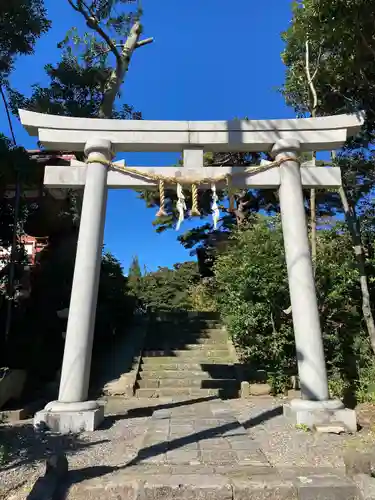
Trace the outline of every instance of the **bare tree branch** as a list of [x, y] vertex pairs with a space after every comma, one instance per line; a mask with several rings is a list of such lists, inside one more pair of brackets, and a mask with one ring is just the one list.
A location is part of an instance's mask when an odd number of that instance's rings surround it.
[[79, 12], [79, 10], [77, 6], [72, 0], [68, 0], [68, 2], [71, 6], [72, 8], [78, 12]]
[[316, 63], [316, 67], [314, 72], [311, 78], [312, 83], [315, 79], [318, 73], [320, 66], [320, 64], [322, 53], [323, 42], [322, 42], [319, 48], [319, 50]]
[[[316, 89], [311, 76], [310, 67], [310, 43], [308, 39], [306, 39], [305, 46], [305, 71], [309, 88], [313, 98], [312, 106], [312, 110], [311, 114], [316, 113], [317, 108], [318, 104], [318, 98]], [[318, 69], [318, 66], [315, 71], [316, 73]]]
[[[318, 97], [315, 85], [312, 79], [316, 77], [319, 68], [320, 54], [317, 58], [317, 64], [313, 78], [311, 77], [310, 64], [310, 44], [308, 36], [307, 36], [305, 44], [305, 71], [312, 98], [311, 111], [311, 115], [314, 119], [316, 116], [318, 104]], [[311, 253], [314, 275], [316, 269], [317, 247], [317, 231], [316, 208], [316, 189], [310, 189], [310, 221], [311, 229], [310, 233], [311, 247]], [[313, 165], [316, 166], [316, 151], [312, 151], [312, 157]]]
[[67, 0], [73, 9], [81, 13], [85, 19], [88, 27], [97, 32], [108, 46], [108, 51], [98, 52], [93, 58], [97, 57], [108, 52], [112, 52], [116, 59], [116, 66], [112, 71], [105, 86], [103, 98], [99, 112], [100, 118], [111, 118], [113, 111], [114, 103], [122, 85], [129, 67], [132, 55], [137, 48], [147, 45], [153, 42], [153, 38], [148, 38], [143, 40], [139, 40], [142, 32], [142, 26], [137, 19], [133, 24], [125, 43], [119, 46], [110, 37], [103, 29], [95, 12], [86, 4], [84, 0], [77, 0], [77, 4], [71, 0]]
[[97, 17], [94, 10], [88, 6], [84, 0], [76, 0], [78, 1], [78, 5], [79, 7], [83, 5], [86, 8], [90, 15], [91, 16], [97, 19]]
[[136, 47], [137, 48], [141, 47], [142, 46], [147, 45], [151, 43], [153, 43], [154, 39], [155, 38], [152, 37], [145, 39], [137, 42]]
[[370, 294], [368, 284], [368, 279], [366, 271], [366, 262], [360, 230], [357, 223], [357, 218], [354, 207], [351, 206], [349, 202], [344, 188], [342, 186], [339, 190], [340, 199], [342, 203], [347, 224], [352, 240], [353, 248], [357, 262], [357, 266], [360, 276], [360, 285], [362, 297], [362, 312], [370, 339], [372, 349], [375, 354], [375, 324], [372, 312]]
[[103, 101], [100, 108], [99, 116], [102, 118], [110, 118], [112, 114], [114, 102], [122, 84], [123, 83], [130, 64], [131, 58], [134, 51], [137, 47], [142, 30], [140, 22], [136, 21], [131, 28], [127, 39], [121, 52], [120, 59], [116, 67], [112, 72], [109, 78], [104, 95]]
[[9, 109], [9, 105], [2, 85], [0, 83], [0, 93], [4, 106], [6, 114], [9, 127], [11, 134], [13, 145], [16, 146], [17, 144], [15, 135], [13, 125], [11, 118], [11, 114]]
[[[121, 63], [121, 56], [115, 44], [110, 37], [101, 27], [97, 18], [90, 8], [89, 9], [85, 3], [80, 0], [79, 1], [78, 5], [75, 5], [72, 0], [68, 0], [69, 4], [77, 11], [81, 13], [85, 19], [88, 26], [95, 31], [101, 36], [112, 52], [116, 58], [118, 64]], [[87, 8], [88, 12], [84, 9]]]
[[362, 41], [366, 47], [373, 56], [375, 59], [375, 51], [373, 47], [367, 42], [367, 40], [364, 35], [361, 29], [358, 30], [358, 31]]

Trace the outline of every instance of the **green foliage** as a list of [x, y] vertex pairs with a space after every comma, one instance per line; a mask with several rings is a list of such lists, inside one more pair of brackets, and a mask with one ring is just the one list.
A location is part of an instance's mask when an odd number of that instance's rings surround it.
[[128, 285], [129, 291], [135, 302], [135, 306], [136, 310], [141, 311], [142, 309], [142, 302], [141, 298], [142, 294], [142, 274], [138, 258], [137, 256], [134, 256], [128, 271]]
[[108, 341], [108, 336], [123, 333], [130, 322], [134, 308], [134, 301], [129, 292], [127, 278], [124, 276], [122, 267], [120, 263], [111, 253], [107, 251], [102, 258], [97, 310], [96, 315], [96, 325], [95, 334], [97, 340], [103, 339], [104, 343]]
[[[137, 3], [131, 1], [113, 0], [81, 2], [72, 1], [69, 2], [78, 15], [82, 15], [86, 22], [88, 30], [81, 34], [75, 26], [69, 29], [65, 37], [58, 45], [62, 52], [61, 60], [55, 64], [47, 64], [45, 69], [50, 82], [48, 86], [32, 85], [32, 95], [28, 98], [15, 90], [10, 90], [12, 110], [15, 114], [18, 108], [22, 108], [57, 115], [87, 117], [98, 117], [107, 91], [114, 73], [120, 63], [114, 54], [114, 50], [120, 53], [133, 23], [140, 18], [142, 11], [137, 7], [134, 11], [131, 4]], [[129, 105], [123, 104], [116, 109], [112, 106], [111, 118], [124, 119], [141, 119], [141, 114]]]
[[362, 367], [359, 372], [359, 378], [356, 389], [356, 394], [358, 403], [370, 403], [375, 404], [375, 365], [372, 359], [368, 364]]
[[295, 427], [297, 430], [300, 430], [304, 432], [309, 432], [310, 430], [310, 428], [305, 424], [296, 424]]
[[[326, 302], [321, 310], [322, 322], [331, 373], [330, 387], [333, 394], [345, 394], [353, 392], [352, 380], [358, 380], [357, 395], [363, 401], [367, 385], [364, 380], [373, 363], [365, 333], [374, 339], [374, 332], [371, 323], [371, 307], [375, 297], [372, 277], [374, 270], [373, 253], [374, 227], [374, 215], [373, 194], [375, 185], [373, 144], [375, 136], [375, 101], [374, 97], [375, 79], [374, 67], [375, 41], [373, 35], [375, 0], [303, 0], [293, 2], [293, 19], [283, 37], [285, 48], [282, 58], [286, 67], [286, 78], [282, 91], [287, 103], [301, 116], [314, 112], [317, 116], [366, 111], [365, 127], [357, 138], [350, 140], [334, 159], [334, 164], [343, 168], [343, 189], [340, 196], [332, 192], [320, 195], [319, 204], [334, 216], [343, 211], [342, 203], [346, 204], [346, 220], [351, 237], [343, 230], [340, 234], [336, 231], [320, 234], [320, 239], [327, 253], [318, 263], [317, 277], [320, 300]], [[353, 247], [363, 252], [354, 260]], [[335, 287], [330, 284], [335, 272], [337, 277]], [[314, 93], [317, 99], [317, 107], [312, 109]], [[368, 293], [371, 304], [367, 304]]]
[[[343, 168], [343, 184], [351, 205], [358, 209], [357, 203], [372, 190], [375, 184], [373, 153], [371, 145], [375, 128], [375, 100], [374, 96], [375, 80], [374, 66], [375, 42], [373, 35], [375, 0], [306, 0], [293, 3], [293, 18], [288, 30], [283, 33], [285, 48], [282, 58], [286, 68], [286, 76], [282, 91], [287, 104], [293, 107], [300, 117], [311, 113], [311, 90], [306, 72], [307, 66], [306, 56], [307, 52], [306, 43], [308, 42], [309, 65], [312, 82], [318, 97], [317, 116], [366, 111], [366, 122], [363, 132], [354, 140], [350, 140], [335, 162]], [[334, 210], [342, 211], [338, 195], [330, 193], [322, 196], [321, 203]]]
[[144, 307], [149, 311], [168, 311], [191, 310], [191, 297], [190, 290], [193, 285], [199, 282], [200, 277], [197, 264], [194, 262], [183, 262], [185, 263], [174, 264], [173, 268], [160, 267], [156, 272], [145, 273], [141, 280], [140, 290], [138, 298]]
[[260, 217], [248, 229], [234, 232], [227, 251], [219, 255], [214, 266], [218, 307], [224, 321], [236, 345], [241, 352], [243, 361], [271, 373], [292, 374], [295, 369], [296, 357], [291, 319], [282, 312], [288, 307], [288, 286], [280, 223], [278, 219]]
[[[9, 90], [12, 109], [16, 115], [18, 108], [57, 115], [83, 117], [98, 117], [100, 107], [103, 100], [105, 82], [109, 77], [110, 70], [94, 67], [81, 67], [78, 61], [64, 57], [57, 65], [48, 64], [45, 68], [51, 84], [47, 87], [42, 87], [38, 84], [32, 86], [32, 95], [28, 98], [15, 90]], [[112, 118], [123, 119], [141, 119], [141, 114], [131, 106], [125, 104], [113, 113]]]
[[375, 41], [373, 37], [373, 29], [375, 17], [375, 0], [306, 0], [293, 3], [293, 21], [283, 36], [286, 46], [283, 56], [283, 60], [287, 67], [287, 72], [284, 90], [288, 103], [303, 114], [307, 111], [308, 96], [308, 86], [305, 73], [305, 43], [308, 36], [310, 45], [310, 61], [313, 74], [317, 71], [314, 82], [319, 96], [319, 114], [333, 114], [365, 109], [369, 114], [368, 118], [372, 121], [375, 108], [374, 92], [375, 78], [373, 67], [375, 48]]
[[[69, 307], [77, 239], [76, 232], [61, 232], [50, 240], [50, 244], [40, 255], [40, 264], [31, 277], [32, 292], [29, 298], [23, 301], [16, 310], [14, 318], [14, 325], [9, 343], [7, 366], [26, 368], [35, 376], [46, 378], [53, 376], [60, 367], [63, 353], [64, 341], [62, 334], [66, 329], [66, 323], [58, 318], [57, 311]], [[130, 296], [127, 286], [127, 280], [124, 276], [119, 261], [109, 252], [105, 252], [102, 257], [95, 330], [95, 349], [99, 350], [110, 341], [113, 336], [123, 334], [131, 322], [134, 306], [134, 299]]]
[[[289, 385], [290, 375], [297, 373], [295, 346], [291, 316], [284, 313], [290, 303], [281, 229], [279, 218], [258, 217], [246, 230], [236, 231], [231, 238], [227, 251], [218, 255], [215, 265], [216, 297], [219, 310], [231, 336], [242, 355], [242, 360], [253, 369], [265, 369], [275, 392], [281, 392]], [[327, 365], [330, 376], [330, 388], [333, 394], [348, 398], [354, 393], [362, 375], [367, 370], [372, 358], [369, 340], [363, 327], [358, 272], [350, 243], [350, 237], [344, 225], [338, 224], [335, 228], [318, 231], [318, 253], [316, 273], [317, 290]], [[370, 260], [368, 266], [374, 273], [373, 264]]]
[[[256, 191], [252, 190], [235, 193], [237, 213], [230, 213], [225, 202], [228, 194], [226, 190], [216, 192], [221, 203], [221, 211], [225, 213], [219, 222], [218, 230], [214, 231], [213, 225], [209, 223], [186, 232], [177, 238], [185, 248], [190, 249], [197, 247], [212, 249], [212, 240], [220, 233], [226, 234], [235, 225], [238, 218], [246, 219], [251, 212], [263, 209], [270, 210], [275, 203], [276, 198], [274, 193], [269, 190], [262, 190]], [[261, 158], [261, 154], [248, 152], [246, 153], [205, 153], [204, 158], [204, 166], [222, 166], [226, 165], [237, 166], [259, 165]], [[176, 207], [177, 197], [175, 189], [166, 189], [165, 209], [168, 215], [157, 219], [153, 222], [158, 233], [175, 227], [178, 219], [178, 213]], [[212, 196], [211, 190], [199, 190], [198, 197], [199, 207], [201, 220], [211, 214]], [[140, 198], [144, 200], [148, 208], [155, 208], [160, 206], [159, 191], [140, 192]], [[186, 217], [191, 217], [189, 209], [192, 205], [191, 190], [185, 190], [184, 193], [188, 209]], [[178, 164], [182, 165], [182, 159]]]
[[137, 256], [135, 256], [132, 261], [128, 272], [128, 279], [130, 280], [134, 278], [136, 279], [140, 279], [142, 276], [141, 268], [140, 267], [139, 260]]
[[191, 305], [191, 309], [198, 312], [217, 312], [217, 305], [215, 297], [216, 290], [214, 284], [210, 279], [206, 280], [202, 280], [196, 284], [192, 285], [189, 292], [190, 296]]
[[24, 186], [30, 186], [35, 187], [35, 184], [39, 185], [42, 179], [43, 173], [35, 161], [32, 160], [26, 150], [21, 146], [16, 146], [4, 135], [0, 133], [0, 189], [4, 190], [7, 186], [15, 184], [17, 179], [17, 172], [20, 173], [22, 182]]
[[0, 85], [9, 74], [12, 69], [15, 58], [19, 55], [23, 55], [32, 54], [37, 40], [42, 34], [47, 32], [50, 26], [50, 22], [46, 17], [46, 11], [43, 0], [7, 0], [0, 3]]
[[1, 444], [0, 442], [0, 466], [5, 466], [9, 459], [9, 452], [5, 444]]

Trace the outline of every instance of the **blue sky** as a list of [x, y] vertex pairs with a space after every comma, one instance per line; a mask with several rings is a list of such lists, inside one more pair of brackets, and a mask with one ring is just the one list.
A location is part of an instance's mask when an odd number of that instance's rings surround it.
[[[276, 90], [283, 83], [284, 71], [280, 56], [283, 46], [279, 35], [290, 23], [290, 0], [269, 0], [265, 2], [250, 0], [185, 0], [143, 0], [145, 37], [154, 36], [155, 42], [138, 50], [135, 54], [124, 86], [122, 100], [142, 112], [144, 119], [157, 120], [225, 120], [243, 116], [253, 119], [292, 117], [294, 111], [285, 107], [282, 96]], [[122, 190], [109, 192], [105, 236], [105, 245], [122, 263], [126, 272], [133, 255], [138, 255], [141, 265], [146, 265], [149, 270], [190, 259], [189, 252], [184, 249], [177, 240], [178, 233], [172, 230], [159, 235], [152, 226], [155, 210], [146, 208], [133, 191]], [[59, 60], [59, 50], [55, 47], [71, 26], [82, 26], [80, 16], [73, 11], [66, 0], [45, 0], [49, 17], [53, 23], [52, 30], [38, 42], [35, 55], [21, 58], [12, 77], [13, 86], [28, 95], [32, 83], [46, 83], [43, 65]], [[175, 162], [176, 156], [172, 154], [129, 154], [124, 157], [129, 165], [169, 165]], [[35, 148], [35, 142], [16, 124], [17, 141], [26, 147]], [[198, 224], [198, 219], [183, 225], [181, 231]], [[1, 123], [5, 124], [5, 116], [2, 109], [0, 115]], [[1, 130], [7, 133], [2, 124]]]

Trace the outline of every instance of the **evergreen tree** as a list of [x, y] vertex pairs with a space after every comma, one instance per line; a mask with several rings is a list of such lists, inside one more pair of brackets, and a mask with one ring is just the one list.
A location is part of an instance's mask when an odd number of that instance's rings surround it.
[[136, 300], [136, 306], [138, 309], [142, 307], [142, 275], [141, 268], [139, 262], [138, 256], [134, 256], [130, 265], [128, 273], [128, 287], [131, 294]]
[[131, 264], [129, 268], [128, 277], [129, 279], [133, 279], [135, 278], [137, 279], [141, 278], [142, 274], [141, 269], [139, 262], [138, 256], [134, 256], [132, 260]]

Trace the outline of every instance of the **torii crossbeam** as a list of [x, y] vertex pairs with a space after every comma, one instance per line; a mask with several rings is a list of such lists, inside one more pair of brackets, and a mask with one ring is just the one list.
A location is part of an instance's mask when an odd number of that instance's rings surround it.
[[[51, 189], [83, 188], [84, 193], [60, 387], [59, 400], [51, 403], [35, 416], [35, 422], [45, 421], [55, 430], [62, 432], [76, 432], [84, 429], [93, 431], [103, 417], [103, 409], [94, 401], [87, 401], [92, 346], [108, 188], [155, 189], [155, 181], [134, 173], [114, 171], [111, 167], [114, 153], [122, 151], [183, 151], [183, 167], [135, 167], [141, 172], [157, 173], [178, 178], [210, 179], [211, 184], [227, 173], [232, 175], [233, 187], [278, 188], [299, 372], [303, 400], [293, 400], [292, 409], [299, 423], [311, 424], [311, 410], [342, 411], [340, 419], [344, 418], [342, 402], [329, 400], [326, 369], [308, 238], [302, 188], [335, 188], [341, 185], [341, 169], [328, 167], [300, 167], [298, 158], [301, 151], [328, 151], [342, 147], [347, 138], [358, 133], [363, 122], [363, 116], [345, 115], [305, 119], [205, 122], [175, 122], [87, 119], [52, 116], [20, 110], [21, 121], [31, 135], [37, 136], [47, 149], [86, 151], [87, 163], [74, 162], [68, 167], [46, 167], [44, 184]], [[216, 152], [267, 152], [272, 154], [279, 166], [253, 174], [237, 167], [203, 167], [203, 156], [205, 151]], [[356, 426], [355, 417], [345, 421], [352, 430]]]

